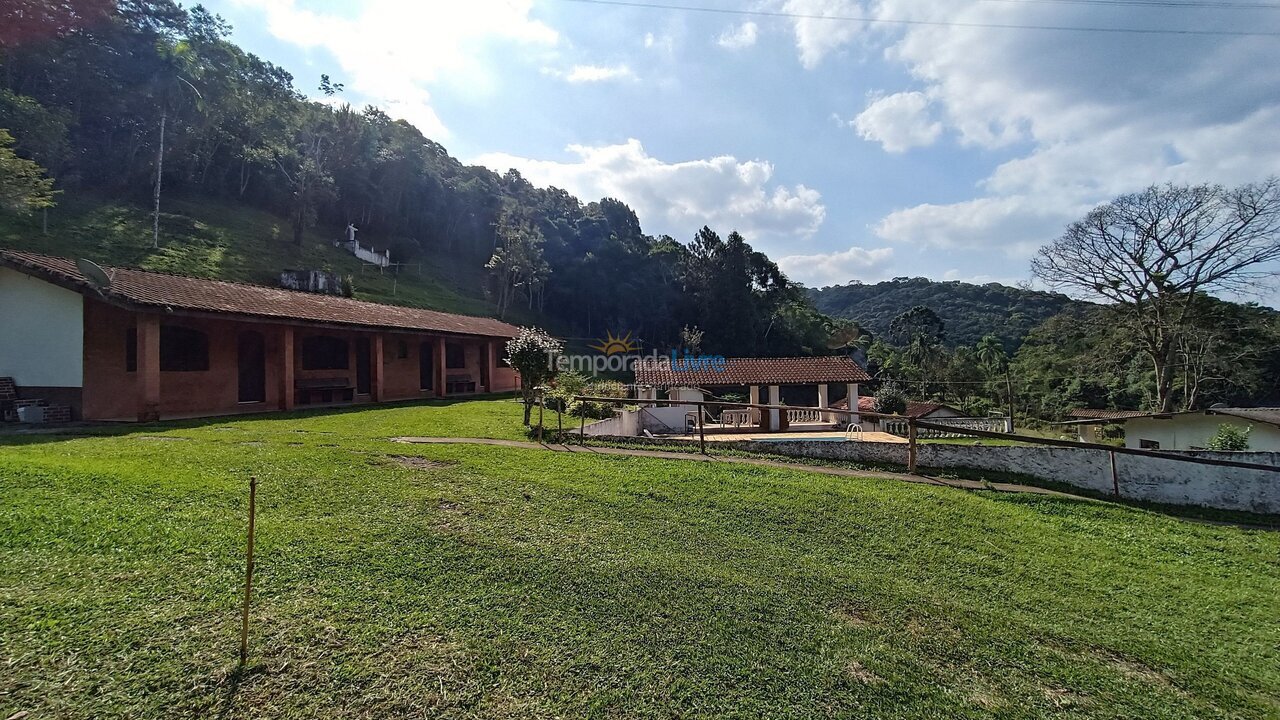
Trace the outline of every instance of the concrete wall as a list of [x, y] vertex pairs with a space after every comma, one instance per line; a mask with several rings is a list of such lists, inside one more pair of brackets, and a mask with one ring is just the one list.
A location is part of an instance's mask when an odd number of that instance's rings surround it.
[[83, 383], [83, 314], [84, 298], [79, 294], [4, 267], [0, 267], [0, 376], [13, 378], [18, 388], [80, 388]]
[[585, 428], [586, 434], [596, 436], [632, 437], [641, 436], [646, 429], [656, 434], [668, 433], [675, 431], [683, 433], [685, 426], [685, 416], [689, 410], [688, 406], [664, 406], [662, 407], [649, 407], [619, 412], [615, 417], [587, 424]]
[[1249, 451], [1280, 451], [1280, 429], [1273, 425], [1225, 415], [1186, 414], [1173, 416], [1166, 419], [1148, 418], [1134, 418], [1125, 423], [1126, 447], [1141, 448], [1141, 440], [1152, 440], [1160, 443], [1160, 450], [1190, 450], [1204, 447], [1222, 424], [1234, 425], [1243, 429], [1251, 426]]
[[[1209, 466], [1169, 459], [1116, 454], [1119, 493], [1122, 498], [1181, 505], [1191, 505], [1280, 515], [1280, 472]], [[930, 443], [918, 445], [918, 465], [929, 468], [964, 468], [1016, 473], [1066, 484], [1104, 494], [1113, 494], [1114, 487], [1108, 451], [1070, 448], [987, 446]], [[902, 443], [851, 442], [810, 442], [791, 440], [773, 440], [733, 444], [739, 449], [804, 457], [906, 465], [908, 446]], [[1186, 455], [1280, 466], [1280, 452], [1245, 452], [1229, 453], [1197, 452]]]

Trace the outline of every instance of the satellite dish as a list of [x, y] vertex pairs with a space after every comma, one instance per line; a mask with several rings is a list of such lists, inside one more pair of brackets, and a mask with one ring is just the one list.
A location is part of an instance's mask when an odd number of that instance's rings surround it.
[[100, 291], [109, 288], [111, 284], [111, 279], [104, 269], [95, 263], [89, 260], [81, 258], [76, 260], [76, 265], [79, 271], [94, 287]]

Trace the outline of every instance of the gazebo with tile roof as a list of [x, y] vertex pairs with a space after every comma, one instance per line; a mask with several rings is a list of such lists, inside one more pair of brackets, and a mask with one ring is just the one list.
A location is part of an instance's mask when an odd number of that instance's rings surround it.
[[[829, 408], [830, 385], [846, 385], [846, 398], [858, 398], [858, 384], [870, 380], [869, 374], [855, 361], [847, 356], [824, 357], [730, 358], [708, 362], [704, 359], [688, 362], [663, 358], [657, 361], [637, 363], [635, 367], [636, 384], [643, 386], [640, 399], [657, 400], [657, 390], [666, 389], [673, 400], [692, 400], [694, 393], [700, 394], [708, 388], [748, 387], [751, 404], [782, 404], [781, 388], [785, 386], [816, 385], [818, 400], [818, 415], [824, 421], [832, 421], [832, 415], [821, 411]], [[788, 417], [775, 409], [765, 413], [752, 413], [762, 429], [786, 429]], [[856, 423], [859, 419], [854, 415], [850, 420]]]

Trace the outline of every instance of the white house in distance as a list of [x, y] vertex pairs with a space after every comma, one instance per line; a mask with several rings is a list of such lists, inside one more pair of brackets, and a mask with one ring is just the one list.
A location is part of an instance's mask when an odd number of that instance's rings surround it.
[[1214, 407], [1201, 410], [1160, 414], [1125, 411], [1096, 411], [1107, 416], [1072, 421], [1082, 427], [1113, 423], [1124, 424], [1126, 448], [1161, 450], [1198, 450], [1206, 448], [1210, 439], [1222, 424], [1237, 426], [1242, 429], [1249, 428], [1249, 451], [1280, 451], [1280, 408], [1255, 408]]

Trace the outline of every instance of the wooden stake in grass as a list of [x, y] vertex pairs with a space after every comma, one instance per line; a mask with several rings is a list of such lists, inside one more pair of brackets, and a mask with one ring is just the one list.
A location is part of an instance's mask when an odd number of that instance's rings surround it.
[[917, 463], [917, 436], [918, 430], [914, 420], [908, 420], [908, 439], [909, 443], [908, 452], [908, 473], [915, 474]]
[[244, 666], [247, 661], [249, 612], [254, 564], [255, 523], [256, 507], [256, 477], [250, 477], [250, 486], [246, 566], [246, 575], [242, 619], [242, 625], [240, 649], [240, 666]]

